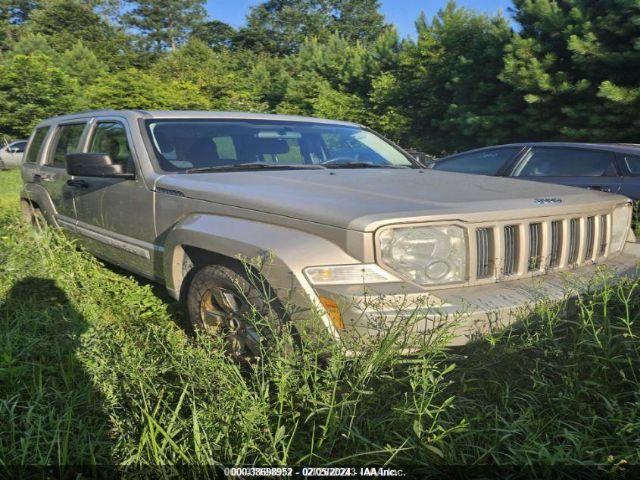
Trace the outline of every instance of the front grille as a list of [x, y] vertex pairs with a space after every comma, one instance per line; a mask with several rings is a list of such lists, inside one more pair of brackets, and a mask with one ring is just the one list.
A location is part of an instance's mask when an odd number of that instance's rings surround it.
[[556, 267], [559, 265], [561, 258], [563, 233], [562, 230], [562, 221], [557, 220], [551, 222], [551, 249], [549, 263], [549, 267]]
[[509, 225], [504, 227], [504, 240], [505, 244], [504, 249], [505, 253], [504, 258], [504, 275], [511, 275], [518, 269], [518, 254], [519, 234], [517, 225]]
[[574, 219], [576, 218], [570, 220], [569, 241], [569, 248], [568, 263], [572, 264], [576, 263], [578, 256], [580, 245], [580, 219]]
[[533, 223], [529, 225], [529, 261], [528, 270], [531, 271], [540, 269], [542, 248], [542, 223]]
[[482, 225], [475, 229], [474, 244], [476, 264], [475, 272], [471, 272], [471, 280], [480, 280], [497, 279], [508, 276], [539, 274], [550, 268], [563, 269], [588, 262], [605, 259], [608, 253], [610, 222], [610, 213], [598, 213], [578, 217], [538, 219], [534, 221], [505, 223], [493, 225]]
[[493, 273], [493, 261], [494, 257], [493, 250], [493, 244], [492, 229], [488, 228], [480, 228], [476, 230], [477, 260], [477, 278], [489, 278]]
[[607, 240], [608, 236], [607, 225], [608, 227], [608, 218], [605, 214], [600, 217], [600, 236], [598, 256], [603, 256], [607, 250], [608, 242]]
[[584, 259], [586, 260], [591, 259], [594, 255], [593, 251], [595, 243], [595, 217], [592, 216], [587, 218], [586, 227], [586, 245]]

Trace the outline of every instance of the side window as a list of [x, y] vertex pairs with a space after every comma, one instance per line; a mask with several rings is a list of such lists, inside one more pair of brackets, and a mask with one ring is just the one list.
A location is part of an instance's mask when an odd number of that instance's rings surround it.
[[461, 173], [492, 175], [497, 174], [501, 167], [521, 150], [518, 146], [513, 148], [504, 148], [489, 150], [484, 150], [460, 155], [454, 158], [437, 161], [433, 164], [433, 169], [438, 170]]
[[616, 172], [613, 163], [613, 156], [610, 152], [576, 149], [548, 148], [534, 148], [519, 162], [514, 171], [512, 176], [529, 176], [588, 177], [615, 176]]
[[36, 129], [27, 152], [24, 158], [24, 162], [32, 163], [36, 163], [38, 160], [38, 156], [42, 146], [44, 140], [49, 130], [49, 127], [42, 127], [37, 129]]
[[21, 142], [16, 142], [10, 145], [10, 146], [15, 152], [16, 153], [24, 153], [27, 142], [23, 141]]
[[63, 125], [59, 127], [52, 150], [54, 152], [47, 163], [55, 167], [66, 168], [66, 154], [70, 153], [74, 153], [78, 151], [79, 142], [86, 124], [82, 123], [83, 124], [75, 124]]
[[110, 121], [108, 122], [99, 122], [96, 127], [89, 148], [89, 153], [104, 153], [110, 155], [114, 164], [119, 164], [124, 166], [126, 171], [133, 171], [132, 159], [125, 128], [123, 124], [119, 122]]
[[624, 162], [627, 168], [631, 175], [640, 175], [640, 156], [628, 155], [624, 155]]

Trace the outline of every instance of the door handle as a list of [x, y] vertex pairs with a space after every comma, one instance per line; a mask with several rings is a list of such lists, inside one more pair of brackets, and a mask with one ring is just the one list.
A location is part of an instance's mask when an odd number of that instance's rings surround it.
[[82, 180], [69, 179], [68, 181], [67, 179], [67, 185], [72, 187], [81, 188], [87, 188], [90, 186], [89, 185], [86, 181]]
[[33, 176], [33, 180], [34, 182], [49, 181], [53, 181], [54, 179], [53, 177], [45, 174], [34, 174]]
[[591, 190], [599, 190], [603, 192], [610, 193], [612, 192], [612, 188], [607, 186], [603, 186], [595, 185], [593, 186], [588, 186], [587, 188]]

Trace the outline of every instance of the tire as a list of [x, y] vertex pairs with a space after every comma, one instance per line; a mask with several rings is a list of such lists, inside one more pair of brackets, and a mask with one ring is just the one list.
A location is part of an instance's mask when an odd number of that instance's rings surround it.
[[276, 336], [283, 332], [285, 314], [281, 304], [269, 288], [264, 288], [262, 283], [256, 285], [258, 277], [250, 281], [247, 274], [242, 269], [224, 265], [207, 265], [198, 270], [194, 275], [188, 287], [186, 298], [189, 322], [194, 331], [206, 330], [216, 335], [222, 335], [225, 340], [225, 348], [229, 356], [240, 362], [250, 362], [262, 357]]

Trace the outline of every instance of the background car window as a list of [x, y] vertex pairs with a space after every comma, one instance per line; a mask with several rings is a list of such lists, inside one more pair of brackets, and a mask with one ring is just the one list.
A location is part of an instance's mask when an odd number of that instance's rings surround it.
[[80, 138], [85, 127], [85, 123], [82, 124], [73, 124], [60, 126], [57, 133], [57, 137], [54, 142], [53, 151], [53, 155], [48, 163], [56, 167], [66, 168], [66, 154], [77, 152]]
[[640, 156], [625, 155], [624, 160], [626, 166], [629, 171], [632, 175], [640, 175]]
[[132, 171], [131, 158], [131, 154], [124, 125], [118, 122], [100, 122], [97, 125], [91, 141], [89, 152], [94, 153], [104, 153], [110, 156], [114, 164], [119, 164], [124, 166], [126, 171]]
[[491, 150], [485, 150], [459, 155], [454, 158], [437, 161], [433, 164], [432, 169], [452, 172], [489, 175], [493, 175], [497, 174], [501, 167], [521, 150], [518, 146], [513, 148], [503, 148]]
[[49, 130], [49, 127], [42, 127], [35, 130], [31, 144], [26, 153], [24, 161], [26, 162], [33, 163], [37, 162], [39, 153], [41, 149], [44, 140]]
[[19, 142], [15, 142], [9, 145], [10, 148], [16, 152], [14, 153], [23, 153], [25, 149], [27, 142], [25, 141], [21, 141]]
[[514, 170], [513, 176], [563, 176], [570, 177], [585, 176], [589, 177], [610, 176], [616, 176], [612, 153], [589, 150], [549, 148], [534, 148], [525, 155]]

